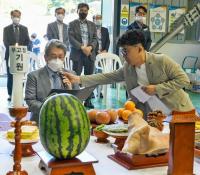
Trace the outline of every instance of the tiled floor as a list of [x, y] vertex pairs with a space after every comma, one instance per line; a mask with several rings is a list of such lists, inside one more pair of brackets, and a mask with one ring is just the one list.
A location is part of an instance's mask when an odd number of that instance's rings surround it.
[[[122, 107], [125, 101], [126, 101], [126, 96], [125, 91], [122, 87], [120, 90], [119, 97], [119, 99], [117, 99], [116, 89], [114, 88], [110, 88], [110, 85], [107, 92], [107, 97], [102, 99], [97, 98], [92, 99], [93, 105], [94, 103], [95, 108], [100, 109], [107, 109], [112, 108], [116, 109]], [[5, 78], [0, 78], [0, 113], [8, 113], [8, 108], [10, 104], [7, 100], [8, 96], [7, 94], [7, 90], [5, 86]], [[198, 110], [200, 114], [200, 93], [196, 93], [188, 91], [188, 92], [193, 103], [196, 108], [198, 109]], [[5, 87], [2, 87], [3, 86]]]

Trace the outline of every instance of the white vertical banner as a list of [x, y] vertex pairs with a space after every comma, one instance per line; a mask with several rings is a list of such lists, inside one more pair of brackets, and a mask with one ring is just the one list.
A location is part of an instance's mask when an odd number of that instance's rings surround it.
[[166, 22], [167, 12], [167, 8], [166, 6], [156, 5], [152, 5], [151, 3], [150, 8], [150, 23], [149, 27], [151, 32], [166, 32]]
[[[168, 32], [172, 31], [173, 29], [174, 22], [182, 15], [186, 13], [186, 8], [182, 7], [181, 9], [181, 7], [169, 6], [169, 16], [168, 20], [169, 18], [168, 25]], [[184, 34], [184, 30], [183, 30], [179, 33]]]
[[122, 29], [126, 29], [129, 23], [128, 21], [129, 15], [129, 5], [127, 4], [121, 4], [121, 8], [120, 19], [120, 28]]
[[11, 46], [9, 48], [9, 59], [10, 65], [9, 69], [11, 74], [13, 74], [13, 79], [12, 96], [12, 103], [14, 107], [22, 107], [23, 105], [23, 81], [24, 75], [28, 70], [28, 59], [27, 46], [20, 46], [16, 44], [17, 45]]
[[14, 74], [17, 73], [26, 73], [28, 70], [28, 60], [29, 62], [28, 57], [27, 46], [12, 45], [14, 46], [9, 46], [9, 57], [10, 73]]

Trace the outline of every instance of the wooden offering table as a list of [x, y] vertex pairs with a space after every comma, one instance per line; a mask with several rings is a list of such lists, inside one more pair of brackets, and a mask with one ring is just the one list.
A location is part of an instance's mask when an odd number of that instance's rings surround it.
[[173, 112], [172, 121], [171, 119], [170, 126], [170, 145], [169, 154], [168, 171], [168, 175], [192, 175], [193, 173], [194, 152], [194, 148], [195, 128], [195, 122], [197, 119], [196, 115], [195, 117], [195, 112], [193, 109], [192, 111], [186, 112]]
[[42, 171], [43, 169], [44, 174], [49, 175], [96, 175], [92, 163], [96, 163], [98, 162], [95, 158], [85, 151], [83, 152], [75, 158], [67, 160], [57, 160], [45, 151], [40, 151], [42, 152], [38, 152], [38, 155], [41, 159], [39, 165], [39, 167]]
[[140, 155], [134, 155], [126, 153], [121, 152], [117, 147], [116, 145], [113, 145], [114, 150], [115, 154], [107, 156], [109, 157], [109, 158], [126, 168], [130, 170], [146, 168], [157, 167], [162, 166], [166, 166], [168, 162], [168, 153], [161, 154], [156, 156]]
[[[125, 168], [119, 164], [108, 158], [107, 159], [107, 155], [109, 155], [113, 154], [113, 148], [111, 148], [111, 144], [116, 140], [111, 137], [108, 138], [110, 142], [106, 144], [99, 144], [95, 142], [96, 138], [96, 137], [92, 136], [88, 145], [86, 149], [86, 151], [95, 157], [95, 158], [100, 161], [98, 163], [94, 163], [93, 165], [96, 175], [110, 175], [108, 174], [115, 175], [166, 175], [167, 173], [167, 166], [155, 167], [154, 168], [142, 169], [129, 170]], [[5, 175], [10, 168], [13, 164], [13, 160], [11, 156], [10, 155], [13, 149], [13, 145], [10, 144], [7, 140], [3, 138], [4, 133], [0, 131], [0, 146], [1, 144], [0, 153], [0, 175]], [[38, 166], [39, 163], [41, 159], [37, 154], [35, 156], [22, 158], [22, 162], [21, 162], [23, 169], [27, 170], [28, 174], [31, 175], [44, 175], [44, 174]], [[199, 158], [195, 158], [194, 163], [194, 171], [195, 175], [200, 175], [200, 160]], [[44, 150], [39, 140], [39, 142], [34, 145], [33, 144], [33, 149], [37, 152], [45, 151]], [[185, 161], [184, 159], [182, 164], [184, 164], [186, 160]], [[168, 125], [165, 127], [168, 128]]]

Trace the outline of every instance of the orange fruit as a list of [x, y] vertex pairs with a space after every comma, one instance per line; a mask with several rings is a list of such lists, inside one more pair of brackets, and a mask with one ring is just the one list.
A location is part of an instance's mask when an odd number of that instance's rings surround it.
[[88, 115], [91, 123], [92, 121], [93, 123], [96, 122], [96, 116], [97, 112], [98, 112], [100, 111], [96, 109], [92, 109], [88, 111], [87, 112]]
[[132, 111], [128, 110], [124, 110], [122, 114], [122, 119], [126, 121], [128, 121], [128, 118], [131, 113], [132, 115]]
[[110, 109], [106, 111], [109, 115], [111, 119], [110, 118], [110, 123], [114, 123], [117, 119], [118, 115], [116, 111], [114, 109]]
[[96, 118], [96, 123], [99, 124], [108, 124], [109, 123], [111, 118], [110, 117], [108, 113], [103, 111], [99, 112], [97, 112], [96, 116], [95, 120]]
[[117, 112], [120, 119], [121, 117], [122, 119], [122, 114], [125, 109], [126, 108], [119, 108]]
[[128, 101], [124, 104], [124, 108], [127, 110], [134, 111], [135, 109], [135, 103], [132, 101]]

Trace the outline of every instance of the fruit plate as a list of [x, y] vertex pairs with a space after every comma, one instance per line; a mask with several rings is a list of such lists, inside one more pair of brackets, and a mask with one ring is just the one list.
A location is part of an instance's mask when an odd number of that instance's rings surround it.
[[[36, 155], [36, 153], [32, 147], [32, 145], [36, 144], [38, 142], [38, 138], [37, 140], [23, 140], [21, 141], [22, 153], [22, 157], [28, 157]], [[15, 143], [13, 139], [9, 139], [9, 140], [7, 139], [9, 142], [10, 143], [13, 145], [15, 145]], [[13, 149], [12, 154], [13, 156], [14, 154], [14, 150], [16, 149]]]
[[111, 136], [116, 137], [127, 137], [128, 136], [128, 132], [123, 132], [119, 133], [121, 132], [117, 133], [112, 132], [104, 131], [106, 133]]
[[197, 130], [196, 128], [195, 133], [200, 133], [200, 130], [198, 128]]
[[[38, 139], [30, 139], [32, 140], [24, 139], [26, 140], [22, 139], [21, 138], [20, 143], [25, 144], [31, 143], [35, 143], [39, 141], [39, 137]], [[15, 143], [15, 140], [13, 139], [9, 139], [5, 138], [9, 141], [7, 142], [14, 143]]]
[[[24, 144], [35, 143], [37, 143], [39, 141], [39, 137], [35, 139], [22, 139], [21, 138], [20, 143]], [[12, 139], [7, 138], [7, 132], [5, 132], [2, 134], [2, 138], [6, 139], [6, 140], [12, 144], [15, 143], [15, 139], [14, 138]]]
[[110, 134], [115, 133], [128, 133], [128, 124], [119, 123], [117, 124], [106, 125], [102, 128], [103, 130], [104, 131], [112, 133]]
[[[117, 120], [113, 123], [105, 124], [107, 125], [120, 124], [121, 123], [122, 124], [124, 123], [120, 120]], [[91, 123], [92, 128], [96, 128], [98, 126], [103, 124], [99, 124], [92, 122]]]

